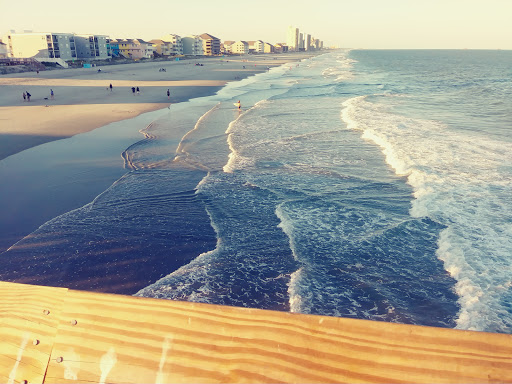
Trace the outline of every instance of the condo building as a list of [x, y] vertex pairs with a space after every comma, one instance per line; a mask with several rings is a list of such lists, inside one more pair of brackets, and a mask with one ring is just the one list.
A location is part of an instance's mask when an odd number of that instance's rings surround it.
[[252, 53], [263, 53], [264, 51], [264, 42], [260, 40], [256, 40], [258, 41], [249, 41], [249, 51]]
[[275, 48], [272, 44], [265, 42], [264, 45], [264, 53], [273, 53], [275, 52]]
[[171, 43], [170, 48], [170, 55], [176, 56], [177, 55], [183, 55], [183, 46], [182, 37], [178, 35], [174, 34], [168, 34], [166, 35], [161, 37], [160, 39], [166, 42], [167, 42]]
[[198, 36], [203, 40], [203, 54], [206, 55], [210, 56], [215, 55], [219, 55], [220, 53], [220, 39], [217, 38], [209, 34], [205, 33]]
[[77, 55], [74, 35], [66, 33], [13, 33], [6, 36], [10, 53], [10, 57], [21, 58], [56, 59], [68, 61], [77, 59]]
[[77, 57], [80, 59], [89, 59], [93, 60], [108, 59], [112, 57], [110, 51], [109, 45], [110, 41], [109, 37], [105, 35], [74, 35], [76, 50]]
[[238, 54], [248, 54], [249, 52], [249, 43], [245, 41], [237, 41], [230, 45], [229, 44], [228, 51], [229, 53]]
[[184, 55], [201, 56], [204, 54], [203, 51], [203, 41], [200, 37], [196, 35], [194, 35], [190, 36], [182, 37], [183, 53]]
[[161, 56], [171, 56], [173, 51], [173, 45], [171, 42], [162, 40], [163, 39], [154, 39], [149, 41], [150, 43], [154, 45], [154, 49], [157, 54]]
[[7, 45], [0, 41], [0, 59], [9, 57], [8, 56], [8, 52]]
[[287, 41], [286, 45], [287, 45], [289, 50], [292, 51], [298, 51], [299, 49], [299, 29], [291, 26], [289, 28], [288, 26], [287, 37]]

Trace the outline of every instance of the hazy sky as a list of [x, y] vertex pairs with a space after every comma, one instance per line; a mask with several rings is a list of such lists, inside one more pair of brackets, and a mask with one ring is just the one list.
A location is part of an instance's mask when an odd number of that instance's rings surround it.
[[141, 38], [149, 40], [170, 33], [182, 35], [209, 33], [223, 40], [255, 40], [259, 39], [273, 43], [286, 41], [286, 29], [290, 24], [324, 41], [325, 45], [355, 48], [439, 48], [512, 49], [512, 0], [300, 0], [289, 1], [277, 0], [236, 1], [218, 0], [147, 0], [143, 1], [99, 0], [72, 1], [64, 0], [0, 0], [0, 37], [14, 29], [18, 32], [29, 30], [36, 32], [67, 32], [105, 34], [113, 38]]

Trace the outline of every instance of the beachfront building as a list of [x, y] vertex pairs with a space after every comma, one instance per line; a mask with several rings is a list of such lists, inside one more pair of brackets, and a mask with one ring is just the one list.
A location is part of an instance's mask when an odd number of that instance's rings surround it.
[[221, 43], [219, 39], [207, 33], [202, 34], [198, 36], [202, 39], [203, 45], [203, 54], [208, 56], [219, 55], [220, 53], [220, 47]]
[[108, 59], [112, 57], [108, 46], [110, 42], [109, 36], [103, 35], [89, 35], [75, 34], [74, 36], [77, 58], [80, 59], [98, 60], [103, 59]]
[[304, 50], [309, 51], [311, 50], [311, 35], [309, 34], [304, 34]]
[[134, 42], [140, 47], [140, 51], [141, 57], [139, 58], [149, 59], [154, 58], [154, 45], [141, 39], [134, 39]]
[[30, 32], [28, 33], [12, 33], [7, 35], [7, 42], [10, 53], [10, 57], [19, 58], [35, 58], [41, 61], [57, 62], [68, 61], [77, 59], [75, 43], [75, 38], [73, 34], [65, 33], [36, 33]]
[[108, 46], [110, 55], [112, 57], [118, 57], [120, 56], [119, 47], [119, 40], [115, 39], [111, 39]]
[[174, 34], [169, 34], [162, 36], [160, 39], [171, 44], [170, 48], [171, 50], [171, 55], [175, 56], [179, 55], [183, 55], [183, 46], [182, 37], [178, 35]]
[[287, 36], [287, 45], [289, 50], [292, 51], [298, 51], [299, 49], [299, 29], [291, 26], [288, 27]]
[[224, 41], [221, 46], [221, 51], [224, 53], [231, 53], [231, 45], [235, 43], [235, 41]]
[[7, 58], [8, 56], [8, 52], [7, 45], [0, 41], [0, 58]]
[[227, 52], [234, 54], [241, 54], [239, 55], [248, 54], [249, 52], [249, 43], [245, 41], [239, 41], [235, 42], [229, 46], [229, 51]]
[[252, 53], [263, 53], [264, 51], [264, 42], [260, 40], [256, 40], [258, 41], [249, 41], [249, 52]]
[[304, 35], [303, 33], [299, 33], [299, 37], [298, 48], [297, 50], [299, 51], [303, 51], [305, 50], [304, 41]]
[[277, 53], [284, 53], [289, 51], [288, 46], [284, 43], [277, 43], [274, 47], [274, 52]]
[[263, 52], [266, 53], [273, 53], [275, 52], [275, 48], [272, 44], [265, 42], [264, 45]]
[[154, 58], [154, 45], [141, 39], [124, 39], [122, 40], [116, 40], [119, 47], [119, 53], [120, 55], [130, 59], [136, 60]]
[[133, 43], [131, 39], [118, 39], [114, 41], [116, 41], [118, 48], [120, 58], [121, 57], [123, 57], [131, 59], [133, 54], [136, 49], [136, 45], [134, 44]]
[[157, 54], [161, 56], [171, 56], [173, 51], [173, 45], [171, 42], [162, 40], [160, 39], [154, 39], [149, 41], [154, 46], [155, 54]]
[[204, 54], [203, 51], [203, 41], [200, 37], [196, 35], [194, 35], [190, 36], [182, 37], [183, 53], [184, 55], [201, 56]]

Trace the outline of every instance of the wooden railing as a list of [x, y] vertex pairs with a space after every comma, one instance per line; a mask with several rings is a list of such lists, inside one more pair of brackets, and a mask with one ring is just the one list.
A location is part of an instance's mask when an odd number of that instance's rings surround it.
[[320, 316], [304, 315], [261, 310], [142, 298], [0, 282], [0, 383], [179, 383], [282, 382], [321, 383], [331, 382], [444, 383], [469, 383], [512, 382], [512, 335], [453, 330]]

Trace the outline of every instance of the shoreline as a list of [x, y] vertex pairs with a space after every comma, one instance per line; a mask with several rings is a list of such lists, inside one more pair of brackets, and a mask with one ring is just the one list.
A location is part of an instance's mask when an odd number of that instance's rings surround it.
[[[202, 58], [197, 60], [203, 66], [197, 66], [191, 62], [182, 62], [164, 61], [107, 65], [99, 73], [96, 68], [75, 68], [47, 71], [42, 71], [37, 75], [32, 72], [17, 73], [0, 75], [0, 84], [5, 91], [0, 94], [0, 160], [22, 151], [50, 141], [71, 137], [77, 134], [87, 132], [114, 122], [133, 118], [141, 114], [161, 109], [173, 104], [187, 101], [194, 98], [213, 95], [230, 82], [237, 81], [266, 71], [268, 67], [274, 67], [313, 56], [312, 54], [294, 53], [228, 58]], [[31, 102], [23, 101], [22, 93], [27, 91], [31, 93]], [[133, 93], [131, 87], [139, 87], [140, 93]], [[54, 90], [54, 99], [50, 95], [50, 90]], [[165, 68], [166, 72], [161, 72], [159, 68]], [[170, 97], [165, 93], [170, 89]], [[109, 89], [111, 83], [113, 88]]]
[[[2, 252], [49, 220], [89, 202], [119, 177], [119, 172], [129, 172], [114, 160], [121, 157], [122, 150], [113, 154], [107, 164], [103, 158], [95, 155], [84, 153], [79, 148], [77, 153], [66, 152], [65, 147], [74, 147], [74, 141], [53, 148], [59, 148], [59, 152], [46, 157], [44, 152], [50, 150], [39, 146], [86, 133], [90, 133], [114, 123], [112, 128], [119, 133], [108, 139], [116, 141], [116, 135], [125, 135], [137, 121], [146, 121], [148, 113], [166, 109], [170, 104], [184, 102], [194, 98], [213, 95], [224, 86], [191, 86], [182, 84], [217, 82], [229, 83], [227, 76], [238, 74], [239, 79], [266, 71], [266, 62], [271, 60], [264, 60], [265, 70], [240, 70], [240, 62], [230, 63], [231, 67], [227, 67], [225, 63], [206, 63], [204, 67], [181, 65], [180, 70], [166, 71], [173, 76], [165, 80], [165, 84], [180, 84], [172, 88], [170, 101], [165, 93], [168, 87], [156, 85], [155, 78], [163, 75], [153, 63], [119, 65], [116, 71], [109, 73], [112, 82], [120, 82], [124, 86], [115, 86], [112, 91], [102, 86], [80, 86], [80, 81], [90, 81], [95, 74], [86, 69], [75, 69], [46, 72], [46, 77], [35, 81], [47, 84], [64, 81], [75, 82], [77, 86], [59, 86], [54, 88], [55, 98], [46, 101], [42, 95], [50, 89], [46, 86], [31, 86], [33, 97], [30, 103], [24, 102], [21, 96], [25, 86], [16, 82], [33, 82], [33, 73], [27, 73], [24, 78], [18, 74], [11, 76], [0, 76], [0, 82], [12, 84], [1, 86], [9, 91], [0, 94], [0, 170], [4, 175], [4, 184], [10, 187], [4, 189], [4, 216], [0, 227], [4, 234], [0, 248]], [[137, 84], [137, 81], [153, 83], [148, 87], [141, 87], [140, 94], [134, 94], [126, 84]], [[296, 57], [287, 56], [286, 60], [274, 61], [274, 66], [311, 56], [300, 55]], [[65, 187], [69, 192], [58, 198], [63, 193], [56, 194], [55, 185]], [[122, 80], [135, 73], [136, 80]], [[85, 178], [79, 176], [80, 172], [87, 172]], [[74, 168], [77, 175], [72, 177]], [[97, 172], [103, 176], [93, 176]], [[203, 79], [190, 79], [197, 76]], [[20, 157], [11, 157], [22, 153]], [[137, 131], [145, 127], [139, 126]], [[106, 172], [114, 176], [106, 176]]]

